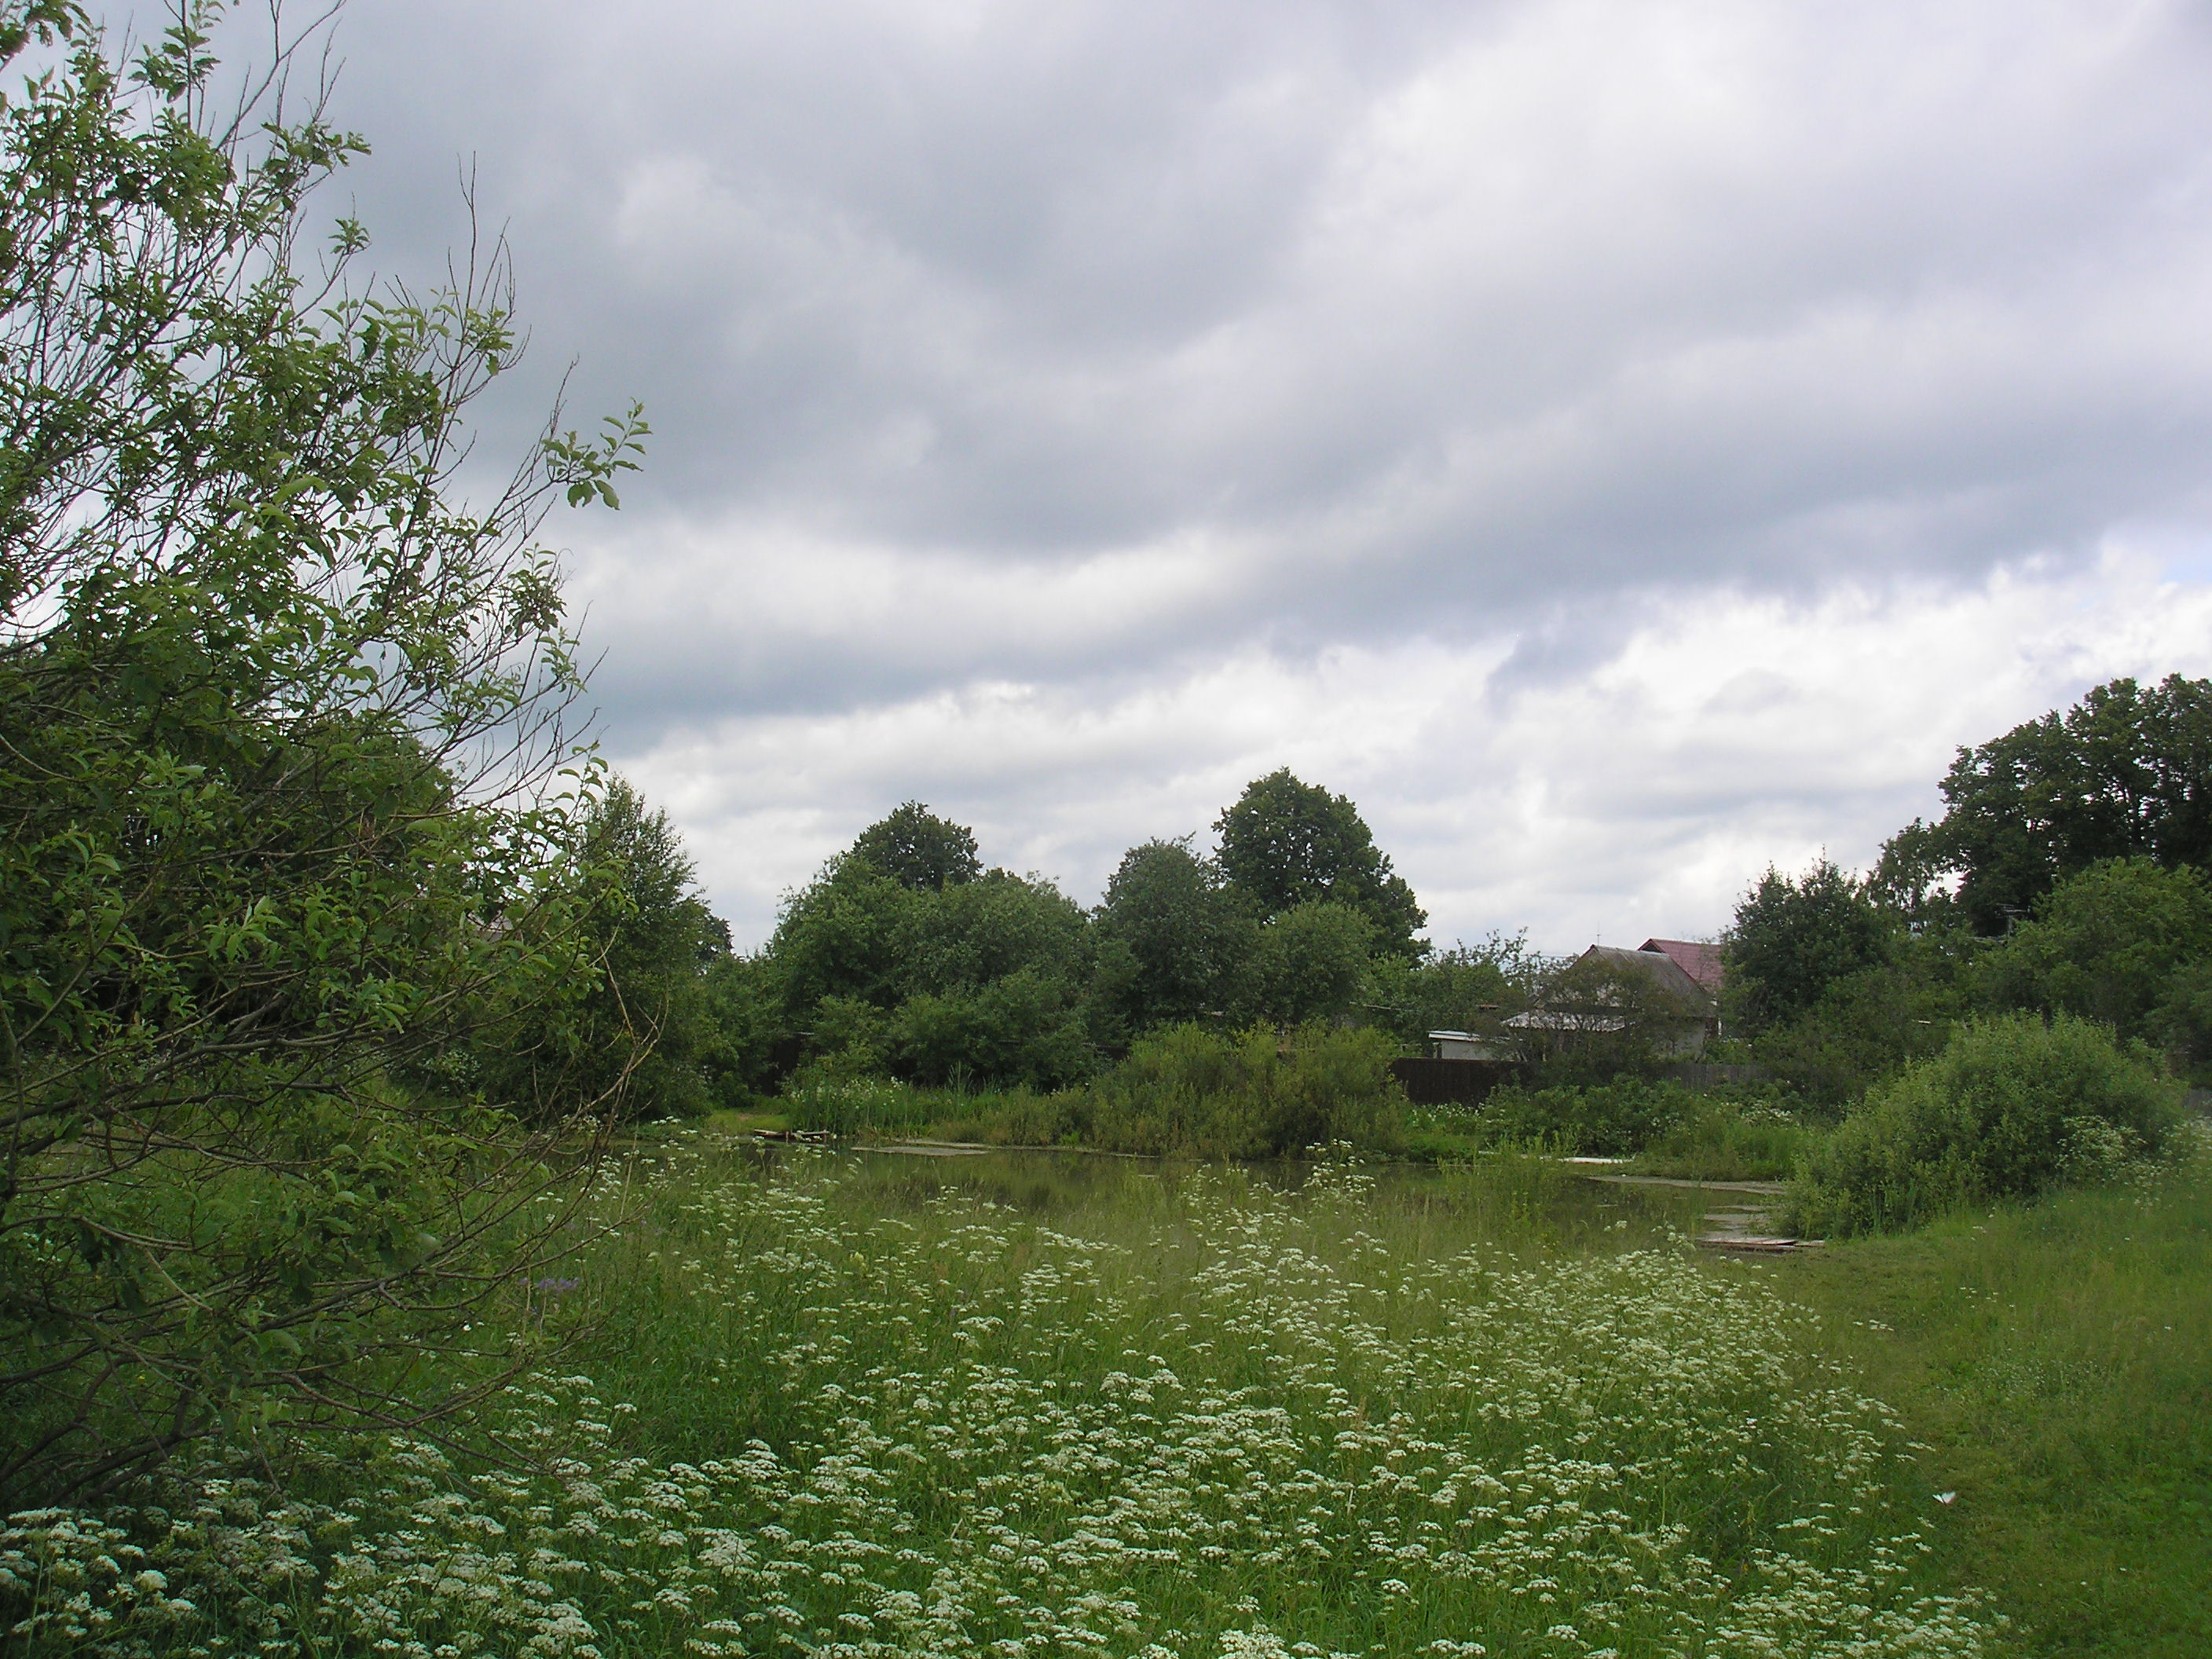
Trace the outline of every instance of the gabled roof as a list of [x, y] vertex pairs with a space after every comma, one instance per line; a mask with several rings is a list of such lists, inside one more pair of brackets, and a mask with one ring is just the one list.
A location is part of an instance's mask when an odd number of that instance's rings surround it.
[[1720, 947], [1716, 944], [1650, 938], [1639, 948], [1640, 951], [1664, 954], [1710, 994], [1717, 996], [1723, 987], [1724, 970]]
[[1668, 954], [1660, 951], [1594, 945], [1584, 952], [1582, 961], [1598, 961], [1621, 970], [1638, 974], [1647, 978], [1656, 990], [1686, 1010], [1707, 1010], [1714, 1001], [1713, 994]]

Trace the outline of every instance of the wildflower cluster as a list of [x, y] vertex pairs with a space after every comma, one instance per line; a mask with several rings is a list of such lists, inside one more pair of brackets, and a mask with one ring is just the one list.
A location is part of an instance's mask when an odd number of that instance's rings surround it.
[[1793, 1656], [1793, 1659], [1979, 1655], [1988, 1632], [1975, 1607], [1918, 1587], [1923, 1543], [1892, 1508], [1898, 1425], [1807, 1353], [1806, 1314], [1668, 1251], [1532, 1262], [1497, 1249], [1413, 1260], [1374, 1233], [1375, 1198], [1356, 1170], [1328, 1169], [1295, 1199], [1218, 1177], [1161, 1194], [1135, 1234], [1106, 1243], [966, 1198], [937, 1198], [899, 1217], [862, 1204], [828, 1158], [702, 1189], [617, 1263], [637, 1340], [683, 1333], [694, 1389], [637, 1414], [606, 1406], [589, 1378], [538, 1378], [513, 1389], [480, 1422], [526, 1473], [464, 1470], [431, 1446], [390, 1439], [332, 1503], [282, 1502], [233, 1476], [200, 1476], [195, 1508], [115, 1516], [19, 1516], [0, 1545], [0, 1589], [29, 1652], [574, 1656], [1130, 1656], [1133, 1659], [1348, 1659], [1370, 1656]]

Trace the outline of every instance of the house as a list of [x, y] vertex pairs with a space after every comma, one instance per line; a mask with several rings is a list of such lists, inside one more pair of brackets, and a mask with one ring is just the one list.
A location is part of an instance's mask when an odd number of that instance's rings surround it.
[[1717, 947], [1692, 942], [1652, 939], [1636, 950], [1593, 945], [1568, 969], [1546, 1004], [1517, 1013], [1504, 1022], [1507, 1030], [1549, 1046], [1587, 1043], [1627, 1034], [1633, 1024], [1643, 1026], [1659, 1051], [1675, 1057], [1696, 1056], [1718, 1032], [1718, 995], [1723, 971]]
[[1716, 1000], [1723, 988], [1724, 972], [1721, 946], [1716, 943], [1648, 939], [1638, 948], [1639, 951], [1663, 953]]

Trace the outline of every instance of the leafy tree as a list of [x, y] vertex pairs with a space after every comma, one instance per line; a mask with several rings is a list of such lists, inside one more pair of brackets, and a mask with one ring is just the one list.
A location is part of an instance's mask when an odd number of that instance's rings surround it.
[[2078, 1015], [2110, 1026], [2124, 1039], [2176, 1032], [2187, 1047], [2191, 1018], [2175, 1012], [2186, 1006], [2192, 992], [2177, 980], [2182, 970], [2212, 957], [2212, 886], [2196, 869], [2166, 869], [2147, 857], [2103, 861], [2062, 881], [2041, 902], [2036, 916], [1986, 956], [1981, 967], [1985, 995], [1993, 1005]]
[[920, 993], [907, 999], [887, 1023], [886, 1043], [896, 1073], [921, 1084], [964, 1085], [974, 1082], [1051, 1089], [1079, 1081], [1093, 1068], [1093, 1051], [1070, 980], [1024, 966], [979, 986], [958, 988], [941, 994]]
[[416, 1421], [456, 1402], [455, 1384], [410, 1367], [539, 1255], [560, 1209], [527, 1201], [556, 1176], [503, 1115], [400, 1087], [495, 1003], [512, 1007], [592, 969], [572, 805], [590, 768], [561, 718], [579, 683], [553, 556], [534, 537], [552, 495], [607, 500], [645, 430], [634, 414], [597, 441], [560, 433], [488, 504], [457, 500], [467, 403], [515, 357], [503, 255], [428, 298], [351, 285], [361, 228], [342, 220], [319, 276], [299, 259], [307, 192], [364, 146], [282, 96], [219, 112], [203, 7], [191, 9], [126, 70], [68, 0], [0, 3], [0, 51], [56, 46], [63, 61], [0, 103], [0, 1488], [16, 1499], [91, 1490], [216, 1427]]
[[631, 786], [617, 778], [600, 796], [587, 801], [579, 821], [580, 866], [590, 883], [576, 911], [577, 941], [588, 952], [591, 971], [575, 975], [554, 995], [532, 995], [520, 1022], [496, 1022], [487, 1030], [481, 1085], [492, 1097], [532, 1117], [613, 1109], [630, 1117], [696, 1115], [709, 1104], [706, 1071], [717, 1039], [709, 1018], [707, 973], [729, 953], [727, 927], [711, 913], [697, 888], [694, 866], [665, 812], [649, 810]]
[[787, 903], [769, 951], [784, 992], [784, 1019], [818, 1054], [836, 1054], [845, 1073], [878, 1069], [926, 1081], [963, 1080], [986, 1084], [1064, 1081], [1088, 1068], [1091, 1046], [1080, 1030], [1080, 993], [1092, 972], [1087, 917], [1052, 884], [997, 870], [940, 885], [909, 882], [883, 872], [855, 847]]
[[1892, 958], [1830, 981], [1812, 1006], [1765, 1028], [1753, 1043], [1755, 1058], [1804, 1100], [1810, 1117], [1832, 1117], [1903, 1068], [1941, 1051], [1954, 1024], [1974, 1006], [1969, 972], [1972, 957], [1956, 951], [1947, 935], [1902, 941]]
[[1593, 951], [1577, 957], [1541, 963], [1524, 988], [1529, 1018], [1505, 1026], [1511, 1058], [1540, 1069], [1547, 1084], [1608, 1083], [1617, 1078], [1649, 1073], [1675, 1052], [1685, 1034], [1703, 1022], [1710, 1005], [1690, 1005], [1668, 988], [1639, 961], [1622, 961], [1635, 952]]
[[1425, 948], [1416, 935], [1427, 919], [1407, 882], [1393, 872], [1389, 860], [1375, 847], [1370, 831], [1349, 799], [1303, 782], [1285, 768], [1256, 781], [1217, 820], [1218, 861], [1226, 885], [1266, 921], [1302, 904], [1333, 901], [1364, 915], [1373, 927], [1376, 950], [1412, 960]]
[[909, 800], [860, 834], [849, 854], [907, 886], [918, 890], [938, 890], [975, 880], [981, 871], [973, 831], [931, 814], [922, 804]]
[[907, 990], [902, 954], [920, 892], [863, 860], [844, 854], [832, 860], [812, 883], [787, 898], [769, 949], [781, 982], [787, 1013], [798, 1029], [805, 1029], [809, 1012], [828, 996], [854, 997], [882, 1008], [893, 1006]]
[[1794, 1018], [1813, 1007], [1832, 983], [1886, 960], [1898, 928], [1894, 920], [1875, 904], [1865, 887], [1823, 855], [1795, 881], [1770, 867], [1740, 903], [1723, 946], [1731, 1019], [1747, 1036]]
[[1103, 1031], [1115, 1042], [1156, 1027], [1224, 1016], [1235, 1001], [1258, 934], [1252, 920], [1226, 891], [1218, 867], [1196, 854], [1187, 840], [1149, 842], [1127, 852], [1112, 878], [1096, 917], [1098, 962], [1093, 992]]
[[1525, 935], [1493, 934], [1478, 946], [1461, 944], [1448, 951], [1434, 951], [1417, 962], [1387, 957], [1373, 964], [1374, 998], [1388, 1025], [1403, 1042], [1420, 1044], [1432, 1030], [1469, 1031], [1503, 1043], [1503, 1019], [1526, 1004], [1528, 983], [1538, 970], [1538, 963], [1527, 946]]
[[1245, 997], [1250, 1016], [1280, 1026], [1346, 1019], [1365, 992], [1375, 929], [1365, 915], [1347, 905], [1327, 901], [1300, 903], [1275, 916], [1260, 931], [1246, 983]]
[[764, 951], [756, 955], [722, 954], [707, 968], [702, 984], [707, 1034], [701, 1061], [713, 1103], [726, 1108], [743, 1108], [772, 1090], [777, 1079], [778, 1064], [792, 1044], [793, 1034], [785, 1012], [786, 1000], [781, 978], [773, 957]]
[[1961, 749], [1942, 786], [1946, 811], [1934, 825], [1916, 822], [1887, 843], [1878, 877], [1905, 902], [1942, 908], [1944, 884], [1956, 879], [1955, 904], [1971, 927], [1984, 935], [2003, 933], [2063, 878], [2101, 860], [2142, 856], [2166, 867], [2212, 862], [2212, 682], [2174, 676], [2146, 690], [2127, 678], [2098, 687], [2071, 708], [2027, 722], [1980, 747]]

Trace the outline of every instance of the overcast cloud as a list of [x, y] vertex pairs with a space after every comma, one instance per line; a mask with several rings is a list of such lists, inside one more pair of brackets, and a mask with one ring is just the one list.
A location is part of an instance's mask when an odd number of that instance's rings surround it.
[[[2203, 6], [1984, 0], [1701, 4], [817, 1], [806, 4], [355, 0], [341, 22], [338, 115], [378, 149], [348, 182], [386, 267], [420, 278], [461, 233], [456, 166], [472, 157], [482, 214], [513, 240], [540, 392], [571, 356], [580, 410], [644, 399], [657, 439], [621, 515], [565, 519], [611, 752], [678, 816], [741, 940], [765, 935], [777, 894], [909, 794], [975, 823], [988, 858], [1055, 876], [1087, 902], [1133, 841], [1200, 830], [1248, 779], [1281, 763], [1355, 797], [1449, 939], [1525, 926], [1546, 946], [1712, 931], [1767, 860], [1869, 860], [1882, 835], [1930, 807], [1948, 755], [2118, 673], [2212, 672], [2212, 17]], [[523, 442], [526, 398], [493, 438]]]

